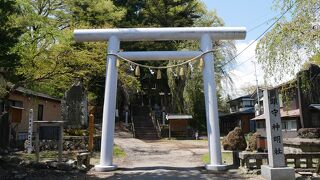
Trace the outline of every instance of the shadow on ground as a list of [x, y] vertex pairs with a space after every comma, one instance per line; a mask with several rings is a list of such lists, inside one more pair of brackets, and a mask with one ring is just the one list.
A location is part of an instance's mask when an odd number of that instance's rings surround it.
[[171, 180], [176, 179], [246, 179], [251, 178], [247, 176], [241, 175], [237, 170], [232, 170], [221, 172], [216, 172], [208, 171], [203, 167], [196, 167], [192, 168], [188, 167], [176, 167], [160, 166], [155, 167], [146, 167], [124, 168], [120, 168], [114, 172], [98, 173], [96, 172], [88, 176], [89, 179], [112, 179], [110, 180], [117, 179], [137, 179], [141, 180], [158, 179], [167, 179]]

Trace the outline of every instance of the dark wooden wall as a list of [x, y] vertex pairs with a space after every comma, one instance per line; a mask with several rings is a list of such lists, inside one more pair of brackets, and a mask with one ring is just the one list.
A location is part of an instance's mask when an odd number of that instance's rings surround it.
[[319, 89], [320, 81], [320, 67], [316, 65], [311, 64], [307, 70], [300, 71], [297, 75], [298, 85], [298, 92], [300, 107], [300, 116], [301, 124], [302, 128], [314, 128], [314, 125], [312, 124], [311, 117], [311, 113], [310, 104], [320, 104], [320, 87]]

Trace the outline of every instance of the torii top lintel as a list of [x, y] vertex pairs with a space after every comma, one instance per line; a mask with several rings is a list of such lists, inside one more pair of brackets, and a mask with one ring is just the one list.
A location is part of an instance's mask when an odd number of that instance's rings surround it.
[[169, 27], [164, 28], [125, 28], [103, 29], [79, 29], [74, 31], [74, 37], [77, 42], [100, 41], [108, 41], [111, 36], [115, 36], [121, 41], [156, 41], [179, 40], [199, 40], [203, 34], [207, 34], [214, 40], [230, 40], [245, 39], [246, 35], [246, 27], [175, 27], [173, 28]]

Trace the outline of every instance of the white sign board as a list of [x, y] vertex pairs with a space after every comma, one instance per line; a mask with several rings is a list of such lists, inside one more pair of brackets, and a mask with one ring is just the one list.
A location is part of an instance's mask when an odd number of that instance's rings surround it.
[[280, 109], [279, 102], [279, 97], [278, 93], [276, 89], [272, 89], [274, 90], [265, 90], [264, 93], [264, 110], [266, 117], [266, 130], [267, 138], [268, 152], [269, 166], [274, 167], [285, 167], [285, 160], [284, 155], [282, 134], [281, 121]]
[[32, 146], [32, 141], [33, 125], [33, 109], [30, 109], [29, 112], [29, 120], [28, 135], [28, 141], [27, 150], [29, 154], [31, 153], [33, 149]]

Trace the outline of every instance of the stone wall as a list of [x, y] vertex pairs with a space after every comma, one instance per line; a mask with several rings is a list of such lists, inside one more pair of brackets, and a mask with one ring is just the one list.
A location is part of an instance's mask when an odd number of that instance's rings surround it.
[[283, 139], [283, 143], [285, 147], [286, 147], [289, 152], [320, 152], [320, 139], [315, 139], [297, 138], [290, 138], [286, 139]]
[[[66, 151], [70, 151], [87, 150], [88, 148], [88, 136], [66, 136], [64, 137], [63, 146], [63, 150]], [[52, 140], [40, 140], [40, 151], [49, 150], [58, 150], [58, 141]], [[94, 139], [94, 151], [100, 151], [101, 141], [101, 136], [95, 136]], [[35, 142], [33, 142], [33, 146], [35, 150]]]

